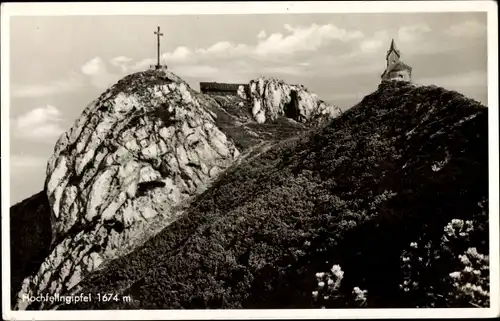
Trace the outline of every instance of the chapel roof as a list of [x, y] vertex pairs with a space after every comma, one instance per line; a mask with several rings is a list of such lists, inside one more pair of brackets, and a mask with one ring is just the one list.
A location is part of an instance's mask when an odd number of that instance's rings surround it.
[[401, 61], [397, 61], [397, 62], [390, 66], [388, 69], [389, 73], [391, 71], [398, 71], [407, 70], [411, 71], [412, 69], [410, 66]]
[[408, 65], [401, 61], [397, 61], [397, 62], [391, 65], [386, 69], [382, 75], [382, 76], [393, 71], [400, 71], [407, 70], [411, 72], [412, 70], [412, 68]]

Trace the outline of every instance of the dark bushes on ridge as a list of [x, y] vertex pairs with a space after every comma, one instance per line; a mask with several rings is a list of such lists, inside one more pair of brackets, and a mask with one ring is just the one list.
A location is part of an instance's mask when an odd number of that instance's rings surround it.
[[[111, 262], [106, 269], [94, 274], [82, 283], [82, 292], [118, 292], [132, 296], [133, 303], [113, 302], [63, 306], [63, 309], [92, 308], [96, 309], [131, 308], [312, 308], [314, 304], [311, 294], [317, 287], [316, 273], [330, 270], [333, 264], [339, 264], [345, 273], [339, 292], [347, 298], [356, 286], [368, 291], [366, 306], [381, 308], [413, 307], [417, 304], [408, 296], [402, 296], [400, 286], [401, 276], [400, 255], [406, 247], [425, 232], [429, 239], [439, 239], [443, 234], [443, 228], [451, 219], [474, 220], [480, 211], [477, 204], [488, 196], [488, 119], [487, 108], [457, 93], [436, 87], [419, 87], [398, 83], [382, 83], [378, 89], [329, 125], [308, 136], [286, 141], [255, 158], [235, 166], [225, 173], [192, 204], [187, 213], [131, 254]], [[330, 302], [331, 307], [349, 307], [341, 297]]]

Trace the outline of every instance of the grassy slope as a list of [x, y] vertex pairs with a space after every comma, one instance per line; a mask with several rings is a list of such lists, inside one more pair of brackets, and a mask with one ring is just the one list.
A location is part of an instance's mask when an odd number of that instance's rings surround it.
[[[287, 141], [259, 156], [237, 165], [227, 172], [195, 202], [189, 213], [171, 225], [134, 252], [111, 263], [108, 268], [84, 281], [82, 292], [109, 292], [133, 296], [134, 304], [96, 304], [63, 307], [68, 309], [83, 308], [306, 308], [312, 306], [311, 293], [316, 287], [315, 273], [328, 270], [334, 264], [340, 264], [345, 273], [341, 291], [349, 293], [355, 285], [367, 289], [369, 294], [368, 306], [393, 307], [412, 305], [400, 300], [398, 285], [400, 279], [399, 258], [401, 250], [425, 231], [432, 238], [440, 238], [444, 225], [452, 218], [469, 219], [479, 212], [478, 201], [488, 197], [488, 175], [487, 108], [454, 92], [435, 87], [414, 88], [403, 84], [383, 84], [379, 89], [325, 128], [309, 136]], [[432, 165], [445, 159], [449, 161], [438, 171], [433, 171]], [[394, 193], [393, 198], [380, 196]]]
[[[282, 116], [278, 117], [275, 121], [269, 121], [263, 124], [259, 124], [255, 122], [251, 113], [252, 107], [250, 103], [237, 97], [229, 96], [225, 97], [219, 96], [198, 95], [198, 98], [204, 106], [216, 114], [216, 125], [229, 137], [233, 140], [240, 151], [245, 151], [262, 143], [271, 143], [293, 137], [303, 132], [312, 129], [308, 126], [303, 124]], [[243, 103], [243, 106], [239, 106], [238, 103]]]

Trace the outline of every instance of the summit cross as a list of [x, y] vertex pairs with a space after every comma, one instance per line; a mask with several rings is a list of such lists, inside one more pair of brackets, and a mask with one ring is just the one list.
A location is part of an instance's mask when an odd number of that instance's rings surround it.
[[157, 35], [157, 65], [155, 67], [156, 69], [160, 69], [161, 68], [160, 61], [160, 36], [163, 36], [163, 33], [160, 33], [160, 28], [158, 25], [157, 29], [158, 30], [153, 33]]

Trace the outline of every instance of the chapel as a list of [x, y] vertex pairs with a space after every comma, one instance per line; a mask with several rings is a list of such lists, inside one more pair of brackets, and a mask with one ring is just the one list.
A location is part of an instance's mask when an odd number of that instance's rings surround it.
[[387, 51], [386, 58], [386, 68], [381, 76], [382, 80], [387, 80], [402, 81], [411, 82], [411, 78], [412, 68], [400, 60], [401, 55], [400, 51], [396, 47], [396, 43], [395, 45], [394, 39], [392, 39], [389, 50]]

